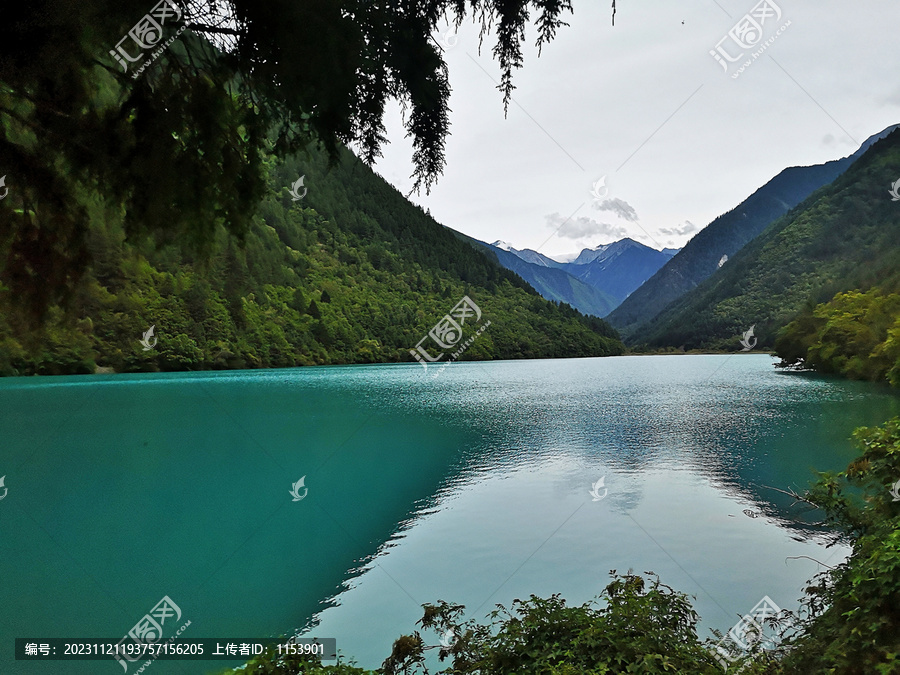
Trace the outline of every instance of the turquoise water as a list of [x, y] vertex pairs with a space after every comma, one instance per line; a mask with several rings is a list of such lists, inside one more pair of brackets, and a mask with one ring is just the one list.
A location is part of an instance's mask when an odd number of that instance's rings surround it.
[[[815, 469], [842, 469], [855, 455], [849, 432], [900, 414], [900, 397], [880, 386], [775, 371], [768, 355], [647, 357], [454, 364], [437, 377], [417, 364], [180, 374], [111, 375], [0, 380], [0, 469], [9, 492], [0, 502], [0, 673], [123, 673], [115, 661], [30, 663], [12, 661], [14, 637], [102, 637], [119, 639], [165, 595], [178, 605], [189, 626], [181, 637], [259, 637], [306, 629], [321, 637], [336, 637], [339, 651], [375, 668], [389, 654], [391, 641], [421, 618], [420, 604], [441, 599], [467, 605], [467, 616], [482, 618], [498, 603], [558, 592], [575, 604], [599, 594], [613, 569], [657, 572], [664, 582], [695, 597], [704, 636], [711, 626], [726, 630], [766, 594], [782, 607], [795, 607], [805, 581], [822, 568], [804, 555], [832, 565], [848, 553], [843, 546], [825, 547], [827, 540], [778, 489], [803, 488]], [[158, 661], [146, 673], [216, 672], [241, 662]], [[291, 486], [305, 476], [306, 497], [293, 502]], [[603, 476], [602, 500], [593, 502], [590, 489]]]

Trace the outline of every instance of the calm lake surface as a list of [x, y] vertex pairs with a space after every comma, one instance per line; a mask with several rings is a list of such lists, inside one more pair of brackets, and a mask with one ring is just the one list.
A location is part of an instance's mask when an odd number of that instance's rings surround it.
[[[452, 364], [438, 378], [418, 365], [331, 367], [283, 370], [1, 379], [0, 387], [0, 470], [9, 493], [0, 502], [0, 673], [123, 673], [116, 661], [14, 662], [14, 637], [99, 637], [120, 639], [165, 595], [183, 611], [179, 624], [165, 623], [166, 638], [189, 619], [182, 637], [260, 637], [306, 630], [319, 637], [335, 637], [339, 650], [365, 667], [379, 667], [393, 641], [421, 618], [421, 604], [441, 599], [466, 605], [468, 617], [483, 619], [496, 603], [556, 593], [579, 605], [600, 593], [613, 570], [655, 571], [668, 584], [695, 597], [704, 638], [711, 627], [727, 630], [765, 595], [782, 607], [795, 609], [805, 581], [822, 568], [804, 555], [833, 565], [849, 552], [803, 521], [803, 510], [769, 487], [802, 489], [818, 470], [841, 470], [857, 454], [849, 437], [853, 429], [900, 415], [900, 398], [883, 386], [777, 372], [769, 355], [712, 355]], [[145, 671], [158, 674], [219, 672], [236, 662], [158, 661]], [[293, 502], [290, 487], [305, 475], [306, 497]], [[589, 491], [600, 478], [605, 480], [597, 502]]]

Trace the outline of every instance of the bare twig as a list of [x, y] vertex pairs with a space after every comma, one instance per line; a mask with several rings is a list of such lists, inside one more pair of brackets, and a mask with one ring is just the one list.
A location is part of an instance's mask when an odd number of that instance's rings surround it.
[[798, 494], [797, 492], [792, 489], [787, 491], [767, 485], [760, 486], [763, 487], [774, 490], [783, 494], [790, 496], [795, 500], [791, 507], [798, 502], [803, 502], [808, 504], [817, 509], [821, 509], [821, 506]]
[[196, 22], [192, 22], [187, 26], [195, 32], [220, 34], [236, 36], [242, 36], [245, 34], [242, 31], [226, 27], [212, 26], [205, 24]]
[[805, 558], [813, 561], [822, 566], [827, 567], [830, 569], [835, 569], [835, 567], [822, 562], [809, 556], [802, 555], [800, 556], [794, 556], [786, 557], [785, 561], [792, 559], [796, 559]]

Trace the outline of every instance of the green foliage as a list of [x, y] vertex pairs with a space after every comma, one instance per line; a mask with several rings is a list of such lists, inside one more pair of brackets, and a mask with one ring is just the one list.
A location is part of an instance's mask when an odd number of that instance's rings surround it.
[[[615, 576], [600, 598], [606, 604], [569, 607], [557, 595], [514, 602], [511, 612], [502, 607], [491, 614], [492, 626], [460, 621], [464, 607], [443, 602], [426, 606], [420, 628], [442, 634], [451, 629], [456, 639], [448, 646], [427, 644], [419, 632], [399, 637], [379, 672], [388, 675], [427, 673], [425, 651], [438, 648], [440, 661], [451, 660], [443, 675], [538, 675], [597, 675], [609, 673], [724, 673], [713, 656], [713, 642], [699, 643], [696, 632], [696, 616], [687, 597], [658, 582], [630, 574], [619, 576]], [[853, 549], [847, 560], [810, 580], [799, 612], [782, 618], [782, 644], [773, 652], [758, 651], [732, 663], [727, 670], [752, 675], [807, 675], [812, 672], [845, 675], [889, 675], [900, 672], [900, 501], [892, 497], [900, 475], [900, 417], [877, 428], [857, 430], [854, 435], [863, 452], [843, 473], [825, 473], [801, 499], [824, 514], [825, 522], [838, 530], [834, 543], [848, 540]], [[843, 372], [869, 376], [896, 371], [900, 295], [876, 291], [838, 294], [830, 303], [809, 309], [783, 331], [778, 341], [783, 354], [813, 354], [811, 363], [824, 368], [816, 358]]]
[[230, 0], [175, 0], [183, 13], [180, 23], [170, 17], [162, 38], [175, 37], [177, 24], [189, 26], [144, 72], [136, 72], [152, 51], [143, 53], [128, 39], [122, 48], [138, 60], [125, 72], [109, 53], [154, 6], [155, 0], [30, 0], [5, 7], [0, 25], [0, 162], [11, 193], [0, 204], [0, 279], [10, 291], [3, 299], [29, 326], [41, 325], [50, 306], [72, 301], [72, 290], [90, 264], [88, 234], [106, 212], [127, 214], [123, 225], [133, 244], [140, 237], [194, 247], [192, 253], [205, 259], [221, 227], [243, 236], [266, 186], [262, 160], [270, 152], [287, 157], [316, 140], [337, 160], [341, 144], [353, 144], [369, 164], [379, 157], [385, 140], [384, 113], [391, 99], [403, 103], [405, 127], [412, 142], [416, 188], [430, 188], [445, 165], [444, 143], [449, 130], [449, 75], [442, 50], [432, 37], [445, 20], [460, 23], [470, 15], [484, 37], [497, 36], [492, 52], [501, 66], [503, 99], [507, 106], [513, 89], [511, 73], [522, 65], [526, 27], [535, 24], [538, 48], [552, 40], [571, 6], [569, 1], [438, 0], [426, 3], [373, 3], [366, 0]]
[[786, 169], [732, 210], [720, 216], [699, 232], [684, 246], [680, 253], [630, 295], [607, 317], [627, 338], [628, 343], [642, 339], [642, 325], [660, 314], [666, 307], [718, 271], [723, 254], [731, 258], [775, 220], [797, 205], [815, 189], [835, 179], [849, 161], [844, 160], [819, 166]]
[[[686, 596], [659, 582], [658, 578], [645, 579], [631, 574], [620, 576], [613, 573], [613, 579], [600, 597], [600, 606], [569, 607], [557, 594], [545, 600], [534, 596], [526, 601], [515, 601], [511, 612], [503, 608], [491, 613], [498, 631], [475, 633], [477, 642], [468, 654], [464, 651], [462, 667], [456, 663], [446, 673], [479, 673], [485, 675], [563, 673], [710, 673], [720, 672], [715, 661], [702, 645], [696, 634], [697, 616]], [[388, 674], [396, 672], [386, 668]]]
[[190, 35], [170, 46], [149, 73], [136, 80], [124, 76], [107, 52], [150, 7], [143, 0], [73, 3], [66, 0], [36, 0], [9, 7], [0, 23], [0, 161], [11, 192], [0, 204], [0, 278], [9, 290], [0, 299], [17, 322], [32, 326], [42, 323], [50, 306], [68, 304], [90, 261], [89, 232], [109, 218], [122, 215], [123, 230], [136, 242], [151, 235], [158, 243], [177, 241], [193, 254], [207, 253], [219, 227], [239, 235], [245, 231], [264, 185], [259, 152], [265, 140], [266, 120], [256, 113], [250, 99], [234, 97], [213, 83], [216, 73], [187, 67], [181, 50]]
[[900, 567], [900, 503], [892, 499], [890, 488], [900, 477], [900, 421], [899, 417], [878, 428], [858, 430], [855, 435], [864, 453], [843, 472], [823, 475], [805, 498], [825, 511], [828, 521], [851, 535], [853, 551], [846, 562], [817, 576], [808, 588], [805, 606], [807, 613], [801, 634], [789, 642], [790, 649], [783, 661], [784, 673], [839, 673], [848, 675], [891, 674], [900, 671]]
[[[90, 228], [86, 242], [93, 263], [74, 289], [69, 313], [52, 304], [43, 333], [22, 335], [8, 313], [0, 316], [0, 374], [92, 372], [96, 366], [122, 372], [413, 361], [408, 351], [467, 293], [481, 308], [492, 325], [465, 352], [463, 359], [548, 358], [621, 354], [624, 350], [615, 332], [602, 320], [584, 317], [567, 306], [544, 301], [520, 279], [434, 221], [344, 150], [339, 164], [330, 168], [322, 152], [305, 162], [291, 157], [285, 167], [268, 158], [270, 177], [269, 191], [239, 244], [221, 226], [207, 260], [199, 263], [189, 250], [148, 242], [140, 246], [129, 243], [121, 215], [106, 213]], [[308, 198], [297, 204], [284, 194], [297, 175], [307, 175]], [[159, 343], [145, 351], [138, 340], [154, 324]]]
[[[492, 626], [459, 621], [465, 607], [441, 602], [435, 605], [424, 605], [424, 616], [418, 623], [422, 629], [454, 637], [443, 644], [427, 645], [419, 631], [398, 638], [379, 672], [388, 675], [427, 673], [426, 651], [437, 648], [439, 660], [451, 663], [439, 672], [445, 675], [602, 675], [616, 673], [674, 674], [679, 673], [701, 674], [722, 672], [712, 654], [696, 635], [697, 616], [687, 596], [663, 584], [650, 572], [648, 578], [633, 574], [619, 575], [612, 571], [613, 578], [597, 601], [570, 608], [557, 594], [545, 600], [532, 595], [527, 601], [515, 600], [510, 611], [502, 607], [491, 613]], [[276, 659], [264, 657], [254, 662], [254, 667], [235, 671], [240, 675], [255, 673], [280, 673], [357, 672], [348, 670], [318, 671], [295, 665], [296, 670], [284, 669]], [[262, 664], [271, 664], [275, 670], [265, 670]]]
[[[892, 497], [891, 488], [900, 478], [900, 419], [895, 419], [878, 428], [857, 430], [855, 436], [864, 453], [843, 472], [823, 474], [804, 499], [824, 512], [827, 521], [849, 538], [853, 550], [847, 561], [817, 576], [808, 586], [795, 636], [786, 641], [787, 650], [777, 673], [839, 673], [849, 675], [888, 674], [900, 671], [900, 534], [900, 503]], [[783, 367], [813, 369], [855, 378], [889, 382], [900, 387], [900, 295], [875, 288], [866, 292], [856, 291], [836, 294], [830, 301], [814, 307], [808, 305], [799, 316], [780, 331], [775, 345]]]
[[876, 143], [833, 183], [817, 191], [796, 208], [774, 222], [703, 283], [681, 297], [631, 338], [652, 347], [719, 348], [739, 350], [739, 334], [755, 324], [760, 350], [772, 346], [779, 330], [798, 316], [806, 306], [827, 301], [839, 292], [857, 289], [865, 291], [877, 286], [888, 292], [900, 291], [900, 210], [886, 192], [900, 171], [900, 129]]
[[883, 292], [878, 288], [864, 293], [857, 291], [837, 294], [833, 299], [812, 309], [808, 307], [793, 321], [781, 330], [775, 344], [776, 352], [782, 359], [780, 367], [813, 369], [826, 373], [836, 373], [850, 378], [877, 381], [889, 380], [896, 386], [900, 386], [900, 294]]
[[244, 667], [237, 669], [227, 669], [220, 675], [296, 675], [301, 673], [305, 675], [372, 675], [372, 671], [365, 670], [356, 667], [351, 664], [342, 663], [339, 655], [336, 665], [323, 665], [317, 658], [310, 656], [278, 654], [275, 649], [270, 649], [266, 654], [255, 657], [248, 661]]

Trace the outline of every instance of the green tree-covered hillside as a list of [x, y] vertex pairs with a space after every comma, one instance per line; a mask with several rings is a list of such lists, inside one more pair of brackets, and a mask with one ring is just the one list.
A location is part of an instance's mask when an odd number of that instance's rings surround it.
[[807, 308], [793, 321], [780, 331], [775, 344], [776, 352], [782, 359], [781, 367], [811, 369], [826, 373], [833, 373], [854, 379], [863, 379], [873, 381], [888, 381], [895, 386], [900, 386], [900, 293], [883, 293], [877, 288], [866, 292], [854, 291], [838, 294], [830, 301], [812, 308]]
[[778, 219], [715, 274], [665, 310], [632, 338], [636, 343], [659, 347], [740, 349], [738, 336], [754, 324], [759, 348], [772, 347], [778, 330], [794, 319], [805, 307], [829, 300], [838, 292], [882, 287], [886, 292], [896, 291], [900, 285], [900, 202], [892, 201], [889, 191], [893, 182], [900, 178], [900, 129], [875, 144], [836, 181], [812, 194], [800, 206]]
[[[498, 359], [598, 356], [622, 353], [623, 348], [614, 331], [601, 321], [543, 300], [524, 282], [432, 220], [346, 150], [330, 170], [326, 154], [313, 151], [280, 164], [268, 158], [269, 189], [241, 242], [219, 227], [211, 254], [199, 257], [174, 244], [159, 245], [151, 238], [125, 240], [124, 215], [97, 207], [90, 213], [87, 248], [91, 259], [87, 273], [74, 289], [70, 312], [52, 306], [45, 331], [34, 344], [17, 329], [13, 315], [0, 316], [0, 370], [5, 374], [52, 374], [93, 372], [97, 366], [118, 371], [144, 371], [414, 361], [409, 352], [462, 297], [468, 295], [492, 324], [468, 348], [462, 359]], [[302, 175], [306, 195], [296, 201], [288, 190]], [[156, 344], [147, 350], [140, 340], [152, 325], [156, 328], [146, 344]], [[465, 326], [464, 339], [475, 332]]]
[[627, 342], [640, 342], [644, 324], [654, 318], [668, 306], [715, 273], [721, 265], [724, 256], [731, 258], [777, 219], [799, 204], [816, 190], [831, 183], [865, 153], [872, 145], [895, 129], [895, 125], [868, 138], [857, 151], [848, 157], [818, 165], [786, 168], [735, 208], [717, 218], [690, 240], [678, 254], [625, 300], [606, 318], [624, 335]]

